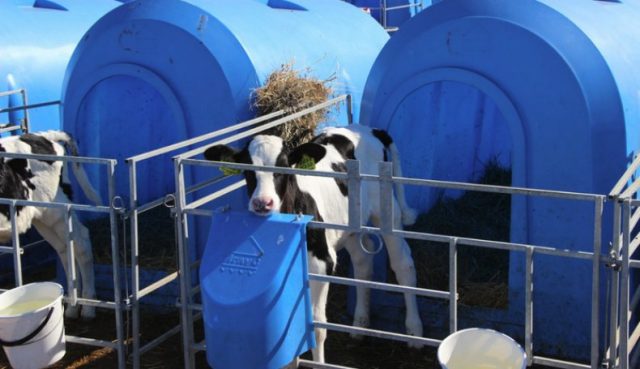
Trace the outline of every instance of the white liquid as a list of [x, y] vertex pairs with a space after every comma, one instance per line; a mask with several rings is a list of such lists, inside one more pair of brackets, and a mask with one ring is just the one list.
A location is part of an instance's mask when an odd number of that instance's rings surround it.
[[505, 369], [516, 368], [515, 363], [513, 366], [509, 366], [505, 367], [504, 362], [489, 363], [485, 362], [483, 363], [479, 363], [472, 358], [466, 358], [460, 357], [458, 358], [453, 358], [448, 362], [446, 364], [447, 368], [452, 369]]
[[5, 308], [0, 310], [0, 316], [13, 316], [18, 315], [37, 310], [51, 303], [51, 300], [31, 300], [27, 301], [16, 303]]

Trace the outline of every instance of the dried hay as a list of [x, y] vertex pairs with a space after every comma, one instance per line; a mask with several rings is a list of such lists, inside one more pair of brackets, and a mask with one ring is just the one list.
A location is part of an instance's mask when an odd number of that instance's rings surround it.
[[[332, 77], [325, 80], [320, 80], [310, 76], [310, 68], [300, 71], [294, 69], [293, 63], [286, 63], [269, 75], [264, 85], [254, 90], [254, 106], [260, 116], [281, 110], [292, 112], [325, 102], [333, 91], [327, 84], [336, 78]], [[309, 141], [314, 135], [317, 125], [325, 120], [330, 111], [328, 107], [303, 116], [279, 126], [270, 129], [264, 132], [281, 137], [290, 148]]]
[[[484, 192], [468, 191], [457, 199], [443, 198], [427, 213], [420, 216], [415, 224], [407, 229], [414, 231], [509, 242], [511, 201], [510, 195]], [[505, 308], [508, 302], [508, 285], [509, 255], [508, 251], [465, 246], [459, 246], [458, 255], [458, 282], [460, 297], [460, 303], [468, 305], [498, 308]], [[447, 244], [417, 240], [407, 240], [411, 247], [417, 270], [418, 286], [444, 290], [448, 289], [449, 269], [448, 265], [449, 255]], [[511, 170], [500, 167], [494, 159], [485, 166], [485, 172], [478, 182], [482, 184], [490, 184], [507, 186], [511, 185]]]

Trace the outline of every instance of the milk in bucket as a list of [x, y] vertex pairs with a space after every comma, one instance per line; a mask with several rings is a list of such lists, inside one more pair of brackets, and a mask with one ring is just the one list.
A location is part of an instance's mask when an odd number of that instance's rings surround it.
[[39, 369], [50, 365], [61, 359], [65, 353], [64, 327], [62, 302], [63, 290], [59, 284], [51, 282], [37, 282], [15, 288], [0, 294], [0, 341], [13, 369]]

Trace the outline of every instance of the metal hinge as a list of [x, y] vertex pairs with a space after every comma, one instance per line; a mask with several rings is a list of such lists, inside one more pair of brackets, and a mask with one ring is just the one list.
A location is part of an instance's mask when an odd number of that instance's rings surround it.
[[622, 265], [622, 261], [618, 254], [616, 250], [611, 250], [609, 253], [609, 257], [605, 265], [608, 268], [610, 268], [616, 272], [621, 270]]

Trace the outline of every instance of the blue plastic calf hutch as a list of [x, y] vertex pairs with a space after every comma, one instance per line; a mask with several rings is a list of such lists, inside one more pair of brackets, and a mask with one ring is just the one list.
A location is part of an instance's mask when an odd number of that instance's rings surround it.
[[312, 217], [286, 214], [275, 214], [268, 217], [262, 217], [248, 213], [227, 212], [214, 214], [209, 237], [200, 268], [200, 276], [203, 301], [207, 361], [215, 369], [278, 369], [291, 362], [294, 358], [315, 346], [311, 304], [307, 271], [306, 226]]
[[[0, 13], [2, 20], [0, 31], [0, 92], [20, 88], [27, 88], [28, 102], [32, 104], [60, 100], [64, 73], [74, 48], [85, 32], [98, 18], [122, 3], [116, 0], [57, 0], [53, 1], [35, 0], [1, 0], [0, 5]], [[60, 114], [57, 106], [49, 106], [31, 110], [29, 114], [32, 131], [60, 128]], [[22, 116], [21, 110], [12, 113], [0, 115], [0, 122], [17, 124]], [[22, 98], [0, 98], [0, 107], [13, 107], [22, 105]]]
[[[361, 111], [361, 123], [389, 130], [402, 152], [404, 174], [413, 177], [465, 181], [474, 180], [491, 157], [512, 168], [512, 186], [604, 194], [608, 193], [640, 147], [640, 7], [637, 1], [526, 0], [516, 1], [447, 0], [433, 5], [406, 22], [387, 44], [377, 59], [368, 79]], [[591, 263], [537, 255], [535, 259], [534, 336], [537, 352], [584, 358], [590, 354]], [[513, 195], [511, 206], [511, 241], [589, 251], [593, 249], [594, 208], [592, 204]], [[517, 317], [508, 325], [522, 324], [524, 268], [523, 253], [511, 253], [509, 276], [509, 315]], [[427, 211], [441, 193], [437, 190], [410, 188], [407, 193], [410, 203]], [[611, 238], [612, 225], [605, 221], [602, 240], [605, 248]]]
[[[331, 85], [336, 94], [352, 93], [354, 106], [358, 109], [368, 72], [388, 37], [378, 23], [358, 9], [342, 1], [302, 0], [223, 0], [211, 1], [141, 0], [124, 4], [105, 15], [90, 28], [74, 52], [67, 69], [63, 91], [63, 126], [81, 142], [80, 148], [82, 155], [114, 158], [119, 160], [222, 128], [255, 117], [255, 110], [251, 110], [251, 95], [254, 89], [262, 85], [268, 76], [284, 64], [291, 63], [296, 70], [304, 71], [308, 68], [311, 76], [323, 80], [335, 77]], [[167, 154], [166, 160], [143, 163], [138, 171], [139, 202], [144, 203], [174, 190], [172, 162]], [[127, 167], [119, 165], [116, 169], [118, 194], [128, 197]], [[336, 124], [346, 124], [346, 109], [341, 109]], [[106, 197], [106, 181], [94, 181]], [[100, 173], [89, 173], [94, 180]]]

